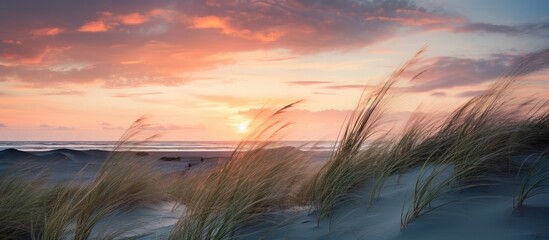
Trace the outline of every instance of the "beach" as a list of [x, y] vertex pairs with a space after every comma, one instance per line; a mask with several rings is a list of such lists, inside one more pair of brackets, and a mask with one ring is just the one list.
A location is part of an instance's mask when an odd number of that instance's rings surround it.
[[[50, 143], [47, 151], [23, 151], [12, 148], [0, 150], [0, 175], [8, 175], [13, 172], [23, 173], [29, 178], [39, 178], [41, 183], [47, 187], [65, 183], [89, 184], [97, 175], [106, 160], [110, 154], [123, 156], [134, 163], [139, 162], [146, 162], [151, 163], [151, 171], [166, 179], [208, 170], [222, 164], [230, 158], [232, 151], [214, 151], [224, 147], [214, 144], [208, 144], [216, 146], [215, 150], [209, 149], [193, 149], [193, 151], [163, 151], [157, 147], [150, 151], [125, 151], [115, 152], [100, 150], [91, 150], [87, 148], [95, 148], [102, 143], [87, 142], [84, 147], [80, 147], [76, 150], [67, 148], [57, 149], [51, 149], [51, 145], [72, 145], [65, 143]], [[133, 209], [117, 216], [109, 217], [99, 222], [91, 236], [104, 232], [123, 230], [116, 239], [132, 238], [143, 239], [166, 239], [172, 227], [185, 212], [185, 205], [169, 199], [161, 199], [151, 204]], [[306, 155], [311, 156], [312, 163], [320, 164], [328, 158], [330, 153], [326, 151], [311, 151]], [[23, 149], [28, 148], [29, 143], [5, 143], [4, 146], [15, 145]], [[32, 143], [34, 150], [36, 143]]]
[[[418, 175], [425, 171], [434, 171], [417, 167], [397, 175], [389, 177], [374, 204], [369, 201], [371, 184], [365, 184], [352, 191], [353, 199], [337, 204], [330, 218], [318, 220], [317, 216], [311, 214], [311, 206], [305, 205], [270, 212], [263, 216], [264, 220], [256, 224], [252, 222], [239, 229], [240, 239], [510, 239], [543, 239], [548, 236], [544, 228], [549, 225], [547, 202], [549, 202], [549, 196], [542, 195], [531, 198], [526, 206], [518, 211], [513, 210], [513, 197], [518, 187], [511, 176], [499, 177], [499, 182], [453, 192], [449, 192], [431, 204], [441, 206], [436, 210], [421, 218], [403, 230], [400, 227], [402, 210], [410, 201]], [[0, 172], [6, 173], [15, 166], [19, 168], [23, 166], [40, 170], [40, 175], [50, 184], [76, 181], [84, 184], [92, 180], [108, 155], [109, 151], [60, 149], [45, 151], [21, 151], [14, 149], [0, 150]], [[186, 211], [185, 205], [169, 199], [162, 200], [107, 217], [99, 222], [91, 234], [92, 238], [102, 232], [121, 231], [115, 239], [166, 239], [174, 225]], [[160, 151], [146, 152], [124, 152], [124, 156], [130, 156], [147, 161], [153, 161], [153, 171], [165, 177], [189, 174], [192, 170], [207, 169], [223, 163], [230, 157], [231, 152], [223, 151], [164, 152]], [[320, 165], [324, 164], [331, 154], [327, 151], [307, 152], [313, 161]], [[530, 155], [524, 154], [515, 158], [516, 164], [523, 161]], [[452, 169], [444, 170], [451, 174]], [[437, 168], [433, 165], [426, 168]]]

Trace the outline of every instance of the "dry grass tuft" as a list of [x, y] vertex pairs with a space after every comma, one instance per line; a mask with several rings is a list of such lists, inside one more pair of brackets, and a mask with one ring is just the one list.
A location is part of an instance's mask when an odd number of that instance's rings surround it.
[[279, 136], [280, 132], [288, 126], [280, 118], [287, 109], [291, 108], [294, 104], [290, 104], [271, 115], [267, 120], [258, 126], [236, 149], [229, 160], [198, 183], [194, 190], [191, 198], [187, 203], [187, 212], [178, 222], [171, 231], [169, 239], [231, 239], [237, 237], [239, 228], [253, 220], [257, 220], [261, 214], [287, 206], [303, 168], [304, 161], [303, 156], [299, 151], [293, 148], [276, 148], [276, 140]]
[[314, 181], [314, 191], [312, 191], [311, 203], [318, 212], [319, 219], [328, 215], [337, 202], [346, 198], [348, 192], [363, 182], [370, 177], [373, 165], [370, 157], [378, 155], [377, 148], [373, 147], [368, 149], [366, 154], [361, 154], [365, 142], [371, 139], [378, 129], [386, 100], [386, 96], [390, 88], [394, 85], [405, 70], [415, 61], [418, 56], [422, 54], [423, 50], [420, 50], [415, 56], [401, 67], [392, 73], [386, 82], [380, 87], [369, 95], [363, 95], [359, 101], [359, 103], [347, 121], [338, 145], [327, 164], [323, 167], [317, 175]]

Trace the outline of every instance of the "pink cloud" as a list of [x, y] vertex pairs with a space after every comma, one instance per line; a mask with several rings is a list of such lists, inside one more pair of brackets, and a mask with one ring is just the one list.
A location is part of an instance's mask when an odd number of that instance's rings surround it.
[[14, 44], [19, 45], [23, 44], [23, 42], [19, 40], [5, 39], [1, 42], [8, 44]]
[[24, 64], [39, 64], [43, 62], [43, 60], [50, 51], [49, 47], [48, 49], [47, 47], [44, 51], [36, 55], [31, 57], [27, 57], [21, 58], [18, 60], [19, 63]]
[[[23, 54], [18, 54], [16, 51], [12, 52], [8, 52], [0, 53], [0, 61], [2, 58], [8, 63], [7, 67], [13, 67], [21, 65], [37, 65], [42, 64], [53, 55], [57, 54], [70, 49], [70, 47], [62, 48], [58, 48], [46, 47], [43, 49], [39, 49], [35, 51], [28, 52], [28, 51]], [[2, 74], [1, 76], [2, 71], [0, 71], [0, 81], [2, 78]]]
[[138, 13], [133, 13], [123, 16], [121, 16], [121, 22], [122, 24], [131, 25], [141, 24], [147, 22], [148, 20], [148, 16], [142, 15]]
[[110, 28], [111, 27], [107, 26], [103, 20], [94, 20], [96, 21], [91, 21], [86, 23], [79, 28], [78, 31], [83, 32], [104, 32], [109, 30]]
[[497, 33], [515, 36], [513, 35], [527, 34], [540, 35], [544, 37], [549, 36], [549, 25], [546, 20], [545, 22], [532, 23], [528, 23], [519, 25], [507, 25], [484, 23], [472, 22], [463, 24], [448, 30], [454, 32], [478, 32], [493, 33]]
[[[410, 77], [425, 69], [426, 71], [421, 76], [414, 81], [414, 86], [405, 89], [409, 91], [427, 91], [451, 88], [461, 86], [476, 85], [494, 80], [501, 77], [522, 77], [544, 69], [549, 68], [549, 49], [543, 49], [543, 50], [526, 53], [513, 54], [509, 53], [495, 54], [485, 58], [474, 59], [455, 57], [434, 57], [422, 60], [416, 63], [405, 75]], [[471, 96], [471, 92], [464, 95]]]
[[193, 19], [193, 23], [192, 27], [199, 29], [203, 29], [214, 28], [221, 29], [224, 33], [229, 34], [233, 33], [235, 30], [227, 24], [227, 19], [216, 17], [218, 16], [205, 16], [203, 17], [196, 17]]
[[336, 85], [331, 85], [323, 87], [326, 89], [340, 90], [349, 89], [364, 89], [369, 86], [362, 84], [334, 84]]
[[[51, 84], [99, 82], [108, 87], [128, 87], [148, 85], [176, 85], [193, 81], [186, 75], [236, 62], [231, 53], [276, 50], [282, 49], [289, 52], [292, 57], [336, 50], [348, 50], [363, 47], [410, 33], [445, 29], [449, 31], [468, 22], [463, 17], [442, 11], [430, 10], [408, 1], [317, 1], [295, 0], [273, 1], [226, 1], [208, 0], [183, 2], [179, 4], [166, 4], [156, 1], [125, 4], [118, 2], [109, 4], [79, 3], [64, 8], [53, 3], [39, 3], [37, 9], [49, 9], [34, 12], [26, 10], [25, 6], [17, 2], [8, 4], [3, 17], [21, 23], [16, 27], [6, 27], [0, 34], [1, 43], [0, 54], [0, 81], [8, 79], [26, 82], [37, 87]], [[52, 65], [67, 65], [76, 62], [88, 63], [90, 68], [59, 71], [51, 68]], [[466, 31], [500, 31], [492, 26], [480, 25], [469, 25]], [[79, 14], [62, 14], [68, 10], [80, 10]], [[357, 86], [339, 86], [339, 88], [360, 88]], [[269, 60], [280, 61], [290, 58], [275, 58]], [[68, 49], [63, 51], [51, 51], [51, 49]], [[57, 7], [45, 7], [53, 4]], [[98, 37], [94, 33], [102, 33]]]
[[49, 130], [66, 131], [75, 130], [75, 128], [63, 126], [53, 126], [45, 124], [43, 124], [39, 126], [40, 128]]
[[31, 33], [36, 36], [52, 36], [57, 35], [65, 31], [66, 30], [57, 27], [54, 27], [50, 28], [44, 28], [33, 30]]
[[167, 13], [158, 9], [156, 9], [144, 14], [142, 14], [137, 12], [124, 15], [116, 15], [110, 12], [101, 12], [96, 20], [90, 21], [81, 26], [77, 31], [84, 32], [103, 32], [108, 31], [119, 25], [137, 25], [145, 23], [150, 20], [150, 16], [163, 16]]
[[331, 83], [333, 82], [325, 81], [289, 81], [288, 84], [297, 85], [309, 86], [312, 85], [319, 85]]
[[193, 20], [192, 27], [198, 29], [220, 29], [222, 33], [228, 35], [250, 40], [256, 40], [262, 42], [272, 42], [277, 40], [286, 34], [286, 31], [281, 28], [272, 28], [264, 30], [257, 31], [253, 31], [249, 29], [240, 28], [233, 26], [229, 23], [229, 17], [222, 18], [215, 16], [205, 16], [203, 17], [195, 17]]

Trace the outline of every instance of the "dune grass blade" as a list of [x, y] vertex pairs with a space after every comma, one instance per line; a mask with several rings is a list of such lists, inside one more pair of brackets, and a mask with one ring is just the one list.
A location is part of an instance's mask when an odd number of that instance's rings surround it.
[[549, 173], [547, 157], [549, 156], [549, 149], [546, 149], [543, 153], [539, 154], [532, 165], [530, 166], [528, 171], [526, 175], [524, 176], [518, 192], [513, 200], [513, 208], [518, 209], [522, 207], [527, 199], [534, 196], [542, 194], [549, 194]]
[[[483, 185], [482, 178], [478, 172], [485, 168], [488, 162], [494, 159], [499, 159], [505, 156], [509, 153], [509, 148], [505, 141], [496, 141], [502, 137], [497, 131], [491, 131], [472, 134], [462, 138], [435, 159], [433, 159], [433, 163], [438, 164], [430, 171], [421, 171], [415, 185], [414, 192], [411, 205], [402, 209], [401, 228], [405, 227], [420, 216], [440, 206], [432, 207], [432, 202], [440, 197], [444, 194], [450, 192]], [[462, 180], [467, 178], [467, 182]], [[424, 164], [432, 164], [428, 162]]]
[[312, 194], [312, 204], [318, 212], [318, 219], [328, 215], [338, 200], [342, 200], [350, 190], [366, 180], [369, 176], [369, 170], [371, 166], [360, 153], [364, 143], [374, 135], [380, 122], [380, 118], [383, 112], [383, 108], [386, 102], [386, 95], [391, 87], [396, 83], [398, 79], [406, 69], [424, 50], [420, 50], [415, 56], [401, 67], [392, 73], [388, 79], [384, 84], [369, 95], [362, 95], [357, 106], [347, 121], [337, 147], [328, 162], [323, 167], [318, 174], [314, 182], [315, 188]]
[[401, 220], [401, 229], [405, 227], [414, 220], [428, 211], [432, 210], [431, 205], [432, 201], [439, 197], [443, 191], [447, 189], [451, 179], [447, 175], [449, 170], [447, 166], [438, 165], [436, 166], [430, 166], [431, 168], [427, 170], [427, 164], [425, 164], [421, 170], [416, 181], [413, 194], [413, 199], [411, 205], [407, 209], [404, 205]]
[[286, 110], [294, 105], [290, 104], [271, 115], [267, 120], [258, 126], [235, 150], [230, 159], [217, 169], [211, 172], [195, 189], [191, 198], [187, 204], [187, 211], [174, 226], [168, 239], [231, 239], [237, 237], [239, 228], [250, 221], [255, 220], [263, 213], [285, 206], [301, 172], [303, 161], [302, 154], [295, 148], [276, 148], [275, 140], [283, 129], [288, 126], [279, 118]]

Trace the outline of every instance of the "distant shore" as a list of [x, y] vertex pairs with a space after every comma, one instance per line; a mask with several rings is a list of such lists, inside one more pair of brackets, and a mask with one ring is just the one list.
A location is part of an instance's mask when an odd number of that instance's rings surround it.
[[[113, 151], [93, 150], [75, 150], [66, 148], [44, 151], [22, 151], [12, 148], [0, 150], [0, 173], [8, 170], [22, 167], [37, 168], [47, 167], [51, 179], [55, 182], [67, 181], [79, 174], [79, 178], [90, 179], [109, 155]], [[169, 174], [186, 171], [192, 168], [206, 168], [213, 165], [228, 159], [233, 151], [120, 151], [124, 156], [153, 162], [155, 167], [155, 171]], [[312, 162], [323, 162], [330, 156], [330, 151], [309, 151]]]
[[[145, 142], [139, 142], [131, 145], [130, 150], [133, 151], [156, 152], [228, 152], [233, 151], [239, 142], [237, 141], [149, 141]], [[111, 151], [116, 148], [119, 143], [118, 141], [0, 141], [0, 150], [15, 149], [22, 151], [31, 151], [33, 152], [48, 151], [63, 149], [79, 150], [81, 151], [92, 150]], [[277, 143], [282, 146], [289, 146], [298, 148], [302, 150], [327, 151], [332, 150], [335, 143], [334, 141], [281, 141]]]

